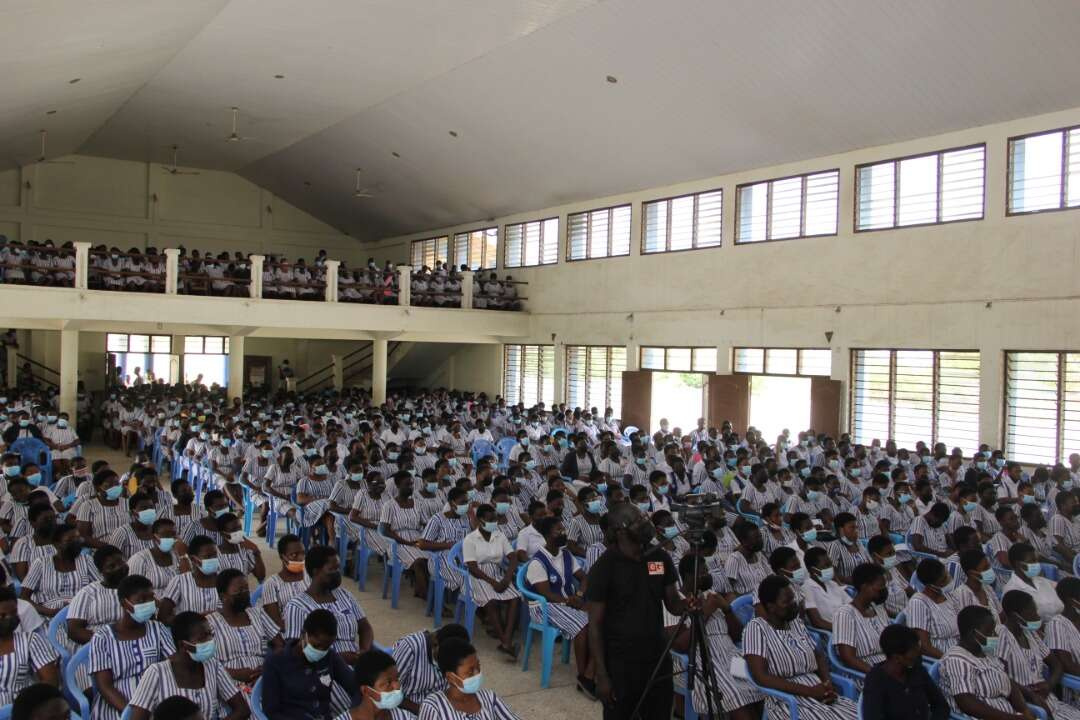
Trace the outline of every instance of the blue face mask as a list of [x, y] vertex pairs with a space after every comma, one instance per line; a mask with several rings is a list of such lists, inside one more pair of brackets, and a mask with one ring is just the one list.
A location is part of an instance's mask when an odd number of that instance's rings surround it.
[[228, 513], [230, 508], [226, 507], [220, 509], [213, 512], [215, 519], [219, 518]]
[[984, 654], [988, 656], [992, 656], [996, 655], [999, 643], [999, 636], [983, 636], [984, 638], [982, 642], [980, 642], [980, 646]]
[[399, 457], [399, 453], [395, 452], [388, 452], [387, 455], [388, 460], [392, 461], [396, 461]]
[[230, 438], [223, 438], [221, 441], [222, 446], [226, 448], [230, 447], [232, 443], [232, 439]]
[[672, 539], [679, 534], [679, 528], [673, 525], [663, 528], [663, 536], [667, 539]]
[[211, 639], [204, 642], [194, 644], [195, 649], [192, 651], [188, 651], [190, 657], [196, 662], [202, 663], [214, 657], [216, 653], [215, 641]]
[[737, 462], [737, 458], [727, 458], [725, 462], [728, 467], [732, 468], [736, 467]]
[[600, 482], [602, 483], [598, 483], [596, 487], [598, 492], [602, 494], [607, 492], [608, 488], [608, 483], [604, 482]]
[[665, 496], [668, 492], [668, 485], [662, 485], [657, 487], [657, 493], [661, 496]]
[[456, 505], [454, 506], [456, 514], [459, 516], [465, 516], [468, 511], [468, 507], [467, 503], [462, 505]]
[[362, 473], [350, 473], [350, 480], [357, 483], [361, 482], [365, 475], [361, 472]]
[[974, 511], [977, 507], [977, 503], [969, 501], [963, 502], [963, 508], [965, 512], [970, 513]]
[[119, 485], [111, 487], [107, 489], [105, 495], [107, 500], [117, 500], [123, 492], [123, 488]]
[[893, 569], [897, 566], [899, 561], [897, 555], [881, 557], [883, 567], [889, 570]]
[[377, 708], [383, 710], [392, 710], [396, 708], [400, 705], [404, 698], [403, 690], [399, 688], [397, 690], [382, 692], [378, 700], [373, 701]]
[[1023, 495], [1022, 500], [1023, 504], [1035, 504], [1038, 502], [1036, 497], [1033, 495]]
[[308, 661], [312, 663], [316, 663], [320, 661], [328, 654], [329, 650], [322, 650], [315, 648], [308, 643], [305, 643], [303, 650], [303, 654]]
[[11, 478], [19, 476], [21, 472], [20, 466], [16, 465], [10, 466], [4, 466], [4, 473], [6, 477]]
[[751, 471], [751, 466], [747, 465], [744, 465], [739, 468], [740, 473], [744, 476], [748, 477]]
[[643, 512], [649, 512], [650, 508], [650, 503], [646, 502], [636, 504], [639, 510]]
[[909, 493], [903, 493], [897, 498], [901, 504], [905, 504], [911, 501], [912, 497]]
[[425, 486], [426, 491], [430, 494], [437, 492], [439, 486], [437, 482], [427, 482]]
[[150, 620], [156, 612], [156, 603], [152, 600], [142, 603], [134, 604], [130, 613], [131, 617], [138, 623], [143, 624]]
[[850, 470], [850, 474], [853, 478], [857, 478], [861, 477], [862, 473], [862, 469], [857, 467]]
[[202, 559], [199, 564], [201, 572], [206, 575], [212, 575], [217, 574], [220, 568], [220, 561], [218, 557], [214, 557], [210, 558]]
[[802, 533], [802, 537], [805, 542], [812, 542], [816, 541], [817, 537], [817, 529], [812, 529]]
[[587, 503], [586, 506], [587, 511], [591, 513], [596, 514], [600, 513], [603, 507], [603, 502], [600, 500], [592, 500]]
[[137, 515], [137, 519], [140, 524], [147, 526], [152, 525], [157, 518], [157, 513], [156, 509], [151, 508], [138, 511]]
[[1019, 618], [1027, 631], [1032, 632], [1038, 632], [1042, 626], [1042, 621], [1039, 619], [1028, 621], [1024, 621], [1023, 618]]
[[821, 497], [821, 492], [814, 490], [807, 490], [807, 499], [812, 502], [816, 500]]
[[525, 463], [525, 468], [528, 470], [534, 470], [537, 464], [536, 461], [530, 460]]
[[173, 549], [175, 542], [175, 538], [158, 538], [157, 543], [158, 549], [163, 552], [168, 553]]
[[810, 476], [811, 472], [810, 468], [804, 467], [799, 470], [800, 477], [806, 478]]
[[827, 582], [832, 580], [834, 576], [834, 569], [831, 567], [819, 570], [819, 577], [822, 582]]
[[275, 452], [271, 449], [261, 449], [261, 456], [265, 459], [271, 459]]
[[466, 694], [477, 694], [483, 685], [483, 673], [481, 672], [468, 678], [464, 678], [462, 681], [461, 691]]
[[471, 501], [475, 500], [478, 492], [474, 489], [468, 489], [467, 492], [467, 500]]
[[1025, 574], [1030, 578], [1038, 577], [1042, 572], [1040, 563], [1025, 563]]
[[328, 467], [325, 465], [320, 465], [315, 468], [315, 474], [319, 476], [328, 476], [330, 472]]
[[807, 571], [801, 567], [796, 570], [792, 572], [791, 577], [792, 582], [797, 585], [802, 585], [806, 579]]
[[990, 586], [994, 584], [996, 580], [996, 574], [993, 569], [989, 568], [988, 569], [980, 573], [980, 580], [982, 584]]
[[27, 428], [30, 424], [29, 420], [24, 419], [19, 421], [19, 424], [20, 428]]
[[41, 482], [42, 476], [40, 472], [36, 472], [28, 475], [25, 477], [31, 486], [38, 486]]
[[494, 521], [484, 522], [483, 527], [484, 531], [490, 534], [496, 532], [498, 527], [498, 523]]

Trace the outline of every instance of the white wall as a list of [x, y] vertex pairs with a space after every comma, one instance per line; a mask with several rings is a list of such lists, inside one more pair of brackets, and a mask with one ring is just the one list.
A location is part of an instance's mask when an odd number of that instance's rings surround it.
[[[982, 353], [982, 440], [998, 443], [1000, 436], [1004, 349], [1080, 349], [1080, 211], [1005, 218], [1006, 150], [1009, 136], [1080, 123], [1080, 108], [1068, 111], [913, 141], [717, 177], [497, 218], [494, 223], [473, 222], [382, 241], [378, 251], [405, 260], [409, 255], [409, 241], [479, 227], [559, 216], [560, 220], [560, 264], [550, 267], [504, 270], [499, 271], [529, 282], [524, 290], [532, 316], [532, 342], [559, 343], [719, 346], [722, 368], [730, 367], [726, 357], [732, 346], [832, 347], [834, 378], [847, 382], [851, 347], [889, 347], [977, 349]], [[857, 163], [986, 142], [985, 220], [917, 228], [858, 233], [853, 232], [854, 167]], [[734, 246], [737, 184], [832, 168], [840, 168], [839, 232], [837, 236]], [[641, 256], [641, 202], [719, 187], [724, 189], [723, 247], [661, 255]], [[631, 256], [569, 263], [565, 261], [566, 214], [628, 202], [632, 205]]]
[[367, 248], [234, 173], [200, 170], [198, 175], [170, 175], [161, 170], [159, 165], [86, 156], [69, 156], [63, 159], [74, 164], [38, 164], [0, 173], [0, 234], [20, 240], [86, 241], [127, 248], [153, 246], [159, 249], [182, 245], [189, 249], [240, 251], [250, 253], [281, 253], [310, 260], [323, 247], [331, 257], [355, 264], [367, 260]]

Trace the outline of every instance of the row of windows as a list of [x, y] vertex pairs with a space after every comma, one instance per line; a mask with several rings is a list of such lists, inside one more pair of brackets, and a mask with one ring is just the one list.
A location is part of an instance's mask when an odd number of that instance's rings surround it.
[[734, 352], [734, 362], [733, 369], [735, 373], [744, 374], [804, 376], [831, 376], [831, 351], [827, 349], [769, 348], [736, 348]]
[[[157, 335], [114, 333], [106, 333], [106, 348], [108, 352], [163, 354], [172, 354], [172, 335]], [[223, 336], [184, 336], [184, 354], [228, 354], [230, 350], [230, 338]]]
[[[855, 232], [983, 219], [984, 215], [986, 144], [982, 144], [859, 165], [855, 168]], [[839, 169], [743, 184], [736, 187], [736, 244], [835, 235], [838, 231]], [[1080, 126], [1012, 138], [1008, 142], [1007, 215], [1080, 207]], [[643, 203], [641, 253], [652, 254], [721, 246], [722, 242], [723, 190], [718, 189]], [[566, 261], [630, 255], [631, 204], [569, 214], [567, 218]], [[411, 264], [433, 266], [437, 260], [477, 270], [496, 267], [497, 227], [456, 234], [452, 245], [446, 236], [412, 242]], [[549, 265], [558, 263], [558, 217], [505, 226], [504, 235], [504, 267], [511, 268]]]

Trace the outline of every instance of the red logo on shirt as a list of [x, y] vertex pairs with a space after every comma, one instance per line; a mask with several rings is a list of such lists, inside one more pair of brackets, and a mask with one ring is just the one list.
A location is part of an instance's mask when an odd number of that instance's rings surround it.
[[649, 561], [648, 564], [648, 575], [664, 575], [664, 565], [662, 561]]

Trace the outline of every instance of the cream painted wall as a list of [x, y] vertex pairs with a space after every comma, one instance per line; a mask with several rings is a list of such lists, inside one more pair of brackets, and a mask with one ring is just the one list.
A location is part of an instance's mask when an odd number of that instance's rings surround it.
[[[603, 198], [495, 219], [501, 231], [509, 223], [556, 216], [560, 217], [560, 264], [540, 268], [501, 270], [503, 248], [500, 241], [500, 272], [527, 281], [528, 308], [532, 313], [532, 342], [559, 343], [718, 346], [721, 353], [720, 368], [730, 369], [730, 349], [735, 346], [832, 347], [834, 378], [847, 382], [851, 347], [887, 347], [979, 349], [982, 357], [981, 439], [1000, 443], [1004, 351], [1010, 349], [1080, 349], [1080, 272], [1080, 211], [1005, 217], [1006, 153], [1008, 137], [1080, 123], [1079, 109], [907, 142]], [[983, 142], [987, 143], [984, 220], [917, 228], [857, 233], [853, 231], [854, 165]], [[736, 185], [832, 168], [840, 168], [839, 231], [837, 236], [734, 246]], [[642, 201], [719, 188], [724, 189], [723, 247], [648, 256], [640, 255]], [[565, 262], [565, 233], [567, 213], [632, 202], [631, 256], [576, 262]], [[408, 258], [410, 240], [475, 228], [477, 221], [383, 241], [377, 246], [384, 255]]]
[[305, 257], [309, 260], [323, 247], [331, 257], [355, 264], [367, 261], [368, 248], [233, 173], [201, 170], [198, 175], [169, 175], [157, 165], [87, 156], [67, 156], [73, 164], [39, 164], [0, 173], [0, 234], [19, 240], [88, 241], [122, 248], [154, 246], [160, 249], [182, 245], [189, 249], [242, 251], [248, 253], [283, 253], [292, 258]]
[[502, 345], [471, 344], [461, 346], [452, 353], [423, 380], [421, 386], [430, 388], [441, 387], [465, 391], [484, 392], [491, 397], [501, 393], [502, 363]]

